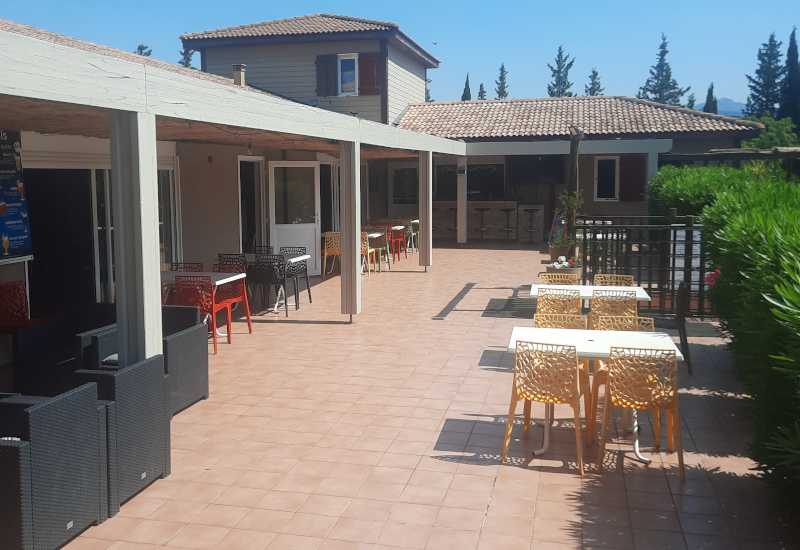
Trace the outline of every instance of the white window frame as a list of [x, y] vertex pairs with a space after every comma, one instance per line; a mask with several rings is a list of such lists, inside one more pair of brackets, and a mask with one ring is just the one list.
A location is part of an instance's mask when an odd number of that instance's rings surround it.
[[[337, 96], [358, 96], [359, 84], [358, 78], [359, 72], [358, 53], [352, 53], [350, 54], [338, 54], [337, 65]], [[353, 59], [355, 63], [354, 71], [355, 69], [354, 82], [355, 86], [353, 92], [342, 92], [342, 61], [346, 59]]]
[[[619, 201], [619, 180], [620, 176], [619, 167], [619, 156], [600, 156], [595, 157], [594, 168], [594, 201], [599, 202], [615, 202]], [[614, 198], [602, 198], [598, 197], [598, 163], [603, 160], [613, 160], [615, 167], [615, 175]]]

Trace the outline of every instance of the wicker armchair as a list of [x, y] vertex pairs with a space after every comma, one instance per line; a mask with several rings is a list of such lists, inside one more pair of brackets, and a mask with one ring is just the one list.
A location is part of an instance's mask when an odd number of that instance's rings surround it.
[[587, 321], [586, 316], [580, 315], [556, 314], [539, 313], [534, 314], [533, 323], [533, 327], [545, 328], [587, 329]]
[[593, 286], [634, 286], [634, 279], [632, 275], [599, 274], [595, 274], [593, 282]]
[[539, 288], [535, 313], [581, 315], [581, 306], [580, 291], [574, 290]]
[[594, 329], [597, 325], [600, 316], [624, 316], [637, 317], [638, 309], [635, 291], [609, 290], [594, 290], [591, 301], [589, 319], [589, 328]]
[[579, 285], [579, 278], [577, 274], [567, 273], [540, 273], [538, 277], [538, 284], [543, 285]]
[[[286, 267], [286, 274], [287, 280], [291, 278], [293, 282], [295, 298], [295, 303], [299, 305], [299, 281], [301, 276], [304, 277], [309, 298], [309, 303], [312, 303], [311, 291], [310, 286], [307, 264], [306, 260], [290, 263]], [[306, 255], [307, 251], [306, 247], [280, 247], [280, 254], [293, 255]]]
[[[341, 233], [337, 232], [329, 231], [325, 233], [324, 244], [324, 254], [322, 270], [322, 277], [324, 281], [326, 273], [332, 272], [337, 257], [339, 257], [341, 262]], [[325, 268], [327, 267], [327, 257], [333, 256], [330, 272], [326, 272]]]

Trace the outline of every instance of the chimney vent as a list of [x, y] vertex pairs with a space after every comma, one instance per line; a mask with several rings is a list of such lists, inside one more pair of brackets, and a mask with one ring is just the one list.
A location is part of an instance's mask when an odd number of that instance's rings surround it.
[[245, 87], [245, 70], [246, 64], [233, 64], [233, 79], [235, 84], [239, 86]]

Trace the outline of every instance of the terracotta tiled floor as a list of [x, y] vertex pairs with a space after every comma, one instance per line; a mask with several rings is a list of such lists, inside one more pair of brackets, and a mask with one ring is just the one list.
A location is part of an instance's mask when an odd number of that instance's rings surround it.
[[[631, 459], [631, 441], [618, 415], [607, 448], [605, 475], [596, 474], [597, 444], [585, 449], [586, 477], [578, 476], [571, 409], [558, 407], [550, 452], [534, 459], [530, 453], [541, 441], [541, 428], [533, 427], [530, 439], [523, 441], [519, 416], [507, 465], [498, 464], [513, 372], [513, 355], [505, 352], [512, 326], [531, 322], [512, 315], [526, 312], [528, 287], [544, 256], [531, 250], [435, 249], [435, 265], [424, 274], [415, 257], [396, 263], [392, 271], [363, 278], [363, 312], [351, 326], [340, 312], [338, 275], [313, 286], [313, 305], [302, 294], [300, 311], [255, 317], [252, 336], [243, 322], [235, 323], [233, 345], [221, 344], [219, 355], [211, 357], [211, 397], [176, 416], [172, 421], [173, 475], [156, 482], [125, 505], [117, 517], [88, 530], [66, 548], [70, 550], [147, 550], [161, 547], [215, 550], [256, 550], [284, 548], [358, 549], [675, 548], [792, 548], [798, 540], [780, 516], [765, 486], [747, 471], [754, 465], [744, 455], [751, 433], [740, 388], [721, 338], [691, 338], [695, 375], [690, 378], [681, 364], [681, 403], [687, 482], [679, 483], [675, 454], [653, 452], [652, 417], [641, 415], [643, 450], [654, 461], [647, 467]], [[543, 415], [543, 405], [533, 405], [534, 417]]]

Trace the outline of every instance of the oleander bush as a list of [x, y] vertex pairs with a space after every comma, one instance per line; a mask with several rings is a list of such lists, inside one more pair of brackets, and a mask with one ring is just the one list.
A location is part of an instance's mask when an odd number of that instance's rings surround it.
[[752, 179], [752, 174], [747, 170], [725, 167], [699, 167], [689, 166], [679, 167], [667, 165], [661, 168], [650, 183], [648, 196], [650, 215], [667, 215], [669, 208], [676, 208], [678, 215], [701, 215], [703, 208], [708, 205], [713, 203], [719, 192], [730, 189], [746, 187]]

